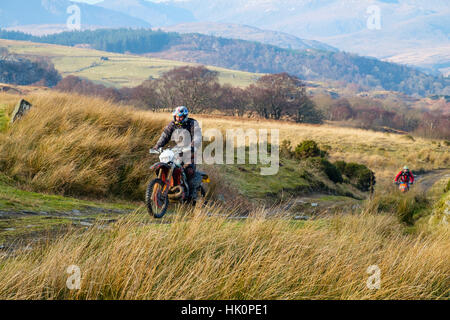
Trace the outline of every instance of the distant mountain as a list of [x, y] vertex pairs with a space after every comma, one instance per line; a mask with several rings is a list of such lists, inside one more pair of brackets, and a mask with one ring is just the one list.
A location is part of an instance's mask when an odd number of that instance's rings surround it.
[[[198, 21], [204, 21], [243, 24], [265, 29], [285, 32], [301, 38], [318, 40], [346, 51], [383, 58], [421, 48], [428, 48], [439, 47], [449, 43], [450, 27], [450, 7], [448, 1], [436, 0], [298, 0], [172, 0], [164, 1], [158, 0], [157, 2], [167, 3], [184, 8], [193, 12]], [[368, 29], [367, 23], [369, 18], [368, 8], [374, 5], [380, 9], [381, 29]]]
[[143, 0], [105, 0], [99, 3], [96, 3], [97, 6], [124, 13], [128, 15], [139, 19], [145, 21], [154, 26], [161, 27], [186, 22], [192, 22], [196, 21], [193, 14], [188, 10], [175, 6], [162, 3], [155, 3]]
[[97, 6], [65, 0], [2, 0], [0, 4], [0, 26], [3, 28], [11, 28], [32, 25], [57, 25], [64, 27], [70, 15], [67, 11], [70, 6], [75, 4], [80, 8], [81, 18], [81, 26], [83, 29], [94, 26], [114, 28], [112, 27], [148, 28], [152, 25], [143, 20], [112, 10]]
[[429, 48], [419, 49], [389, 57], [383, 60], [397, 63], [406, 65], [417, 66], [423, 69], [442, 73], [445, 76], [450, 76], [450, 44], [440, 47]]
[[318, 41], [301, 39], [295, 36], [281, 32], [266, 30], [264, 30], [246, 25], [242, 25], [227, 23], [201, 22], [195, 23], [185, 23], [162, 28], [162, 30], [170, 32], [187, 33], [197, 33], [226, 38], [237, 39], [260, 42], [261, 43], [273, 45], [283, 48], [299, 50], [311, 49], [315, 49], [331, 51], [338, 51], [338, 49], [324, 43]]
[[450, 10], [442, 12], [430, 13], [425, 16], [419, 16], [395, 23], [388, 24], [386, 16], [385, 23], [380, 30], [369, 30], [366, 28], [352, 33], [320, 38], [341, 48], [350, 48], [353, 52], [383, 58], [404, 53], [412, 53], [417, 50], [439, 48], [450, 45]]

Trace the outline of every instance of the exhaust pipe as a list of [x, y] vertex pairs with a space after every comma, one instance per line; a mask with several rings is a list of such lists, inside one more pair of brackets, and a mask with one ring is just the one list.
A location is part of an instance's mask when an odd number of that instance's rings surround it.
[[170, 201], [177, 201], [181, 200], [185, 198], [185, 191], [183, 187], [181, 186], [175, 186], [177, 187], [173, 187], [169, 192], [168, 196]]

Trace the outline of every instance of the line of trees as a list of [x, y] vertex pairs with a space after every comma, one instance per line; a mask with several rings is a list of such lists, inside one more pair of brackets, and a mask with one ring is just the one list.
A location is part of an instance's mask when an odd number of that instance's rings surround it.
[[444, 110], [424, 111], [417, 111], [410, 109], [402, 110], [402, 108], [387, 110], [381, 102], [371, 99], [361, 99], [353, 104], [346, 98], [340, 98], [332, 102], [325, 108], [321, 108], [321, 112], [326, 120], [343, 122], [365, 129], [372, 129], [379, 130], [385, 128], [390, 128], [408, 132], [413, 132], [420, 136], [430, 138], [439, 138], [450, 139], [450, 115], [444, 113]]
[[158, 79], [148, 80], [137, 87], [116, 89], [94, 84], [89, 81], [72, 76], [65, 77], [55, 88], [61, 91], [102, 96], [108, 99], [130, 103], [145, 109], [158, 110], [167, 110], [179, 105], [185, 105], [194, 113], [204, 113], [218, 110], [227, 115], [242, 116], [257, 116], [267, 119], [287, 119], [301, 123], [322, 123], [323, 116], [306, 94], [304, 83], [299, 79], [286, 73], [267, 75], [263, 76], [255, 83], [246, 88], [240, 88], [227, 85], [221, 85], [218, 80], [218, 72], [209, 70], [203, 66], [190, 67], [186, 66], [172, 69], [164, 74]]
[[0, 47], [0, 82], [4, 83], [20, 85], [38, 85], [51, 87], [56, 85], [61, 80], [61, 76], [50, 61], [42, 58], [29, 57], [18, 55], [10, 54], [7, 49]]
[[119, 102], [131, 104], [144, 109], [167, 111], [178, 105], [185, 105], [194, 113], [209, 113], [218, 111], [225, 115], [256, 117], [278, 120], [284, 119], [301, 123], [308, 123], [319, 124], [325, 120], [341, 122], [348, 125], [366, 129], [383, 130], [387, 128], [410, 132], [414, 132], [418, 135], [430, 138], [450, 139], [450, 116], [438, 110], [432, 111], [421, 111], [401, 108], [387, 109], [379, 100], [366, 98], [356, 99], [352, 104], [347, 98], [331, 99], [324, 108], [321, 102], [320, 109], [313, 100], [307, 96], [304, 83], [296, 77], [285, 73], [266, 75], [262, 77], [255, 83], [245, 88], [234, 87], [228, 84], [221, 85], [218, 80], [218, 73], [203, 66], [192, 67], [186, 66], [172, 69], [164, 74], [158, 79], [148, 80], [135, 88], [110, 88], [73, 76], [66, 77], [55, 87], [57, 90], [99, 96]]

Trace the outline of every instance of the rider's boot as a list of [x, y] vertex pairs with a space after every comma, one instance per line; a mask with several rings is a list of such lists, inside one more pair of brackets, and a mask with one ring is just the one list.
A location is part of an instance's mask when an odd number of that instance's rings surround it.
[[192, 202], [194, 206], [195, 205], [198, 197], [198, 191], [201, 184], [202, 177], [198, 173], [196, 169], [196, 166], [191, 164], [186, 169], [188, 183], [189, 189], [189, 198]]

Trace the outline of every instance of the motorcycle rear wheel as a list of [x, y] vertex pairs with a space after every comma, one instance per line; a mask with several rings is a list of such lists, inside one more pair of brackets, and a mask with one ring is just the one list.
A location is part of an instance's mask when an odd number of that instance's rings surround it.
[[159, 219], [163, 217], [166, 213], [169, 205], [169, 199], [167, 195], [165, 197], [164, 194], [165, 189], [167, 186], [163, 181], [159, 179], [155, 179], [149, 183], [146, 193], [146, 198], [145, 200], [147, 209], [150, 215], [151, 215], [155, 218]]

